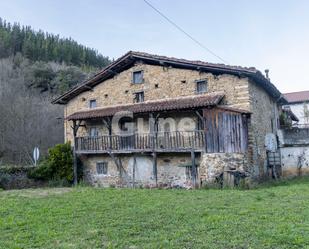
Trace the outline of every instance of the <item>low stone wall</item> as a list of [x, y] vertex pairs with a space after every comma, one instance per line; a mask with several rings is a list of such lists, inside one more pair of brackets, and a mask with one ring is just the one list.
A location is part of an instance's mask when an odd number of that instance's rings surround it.
[[0, 166], [0, 188], [5, 189], [20, 189], [27, 188], [38, 187], [46, 185], [46, 183], [32, 179], [28, 178], [28, 172], [33, 168], [31, 167], [7, 166]]

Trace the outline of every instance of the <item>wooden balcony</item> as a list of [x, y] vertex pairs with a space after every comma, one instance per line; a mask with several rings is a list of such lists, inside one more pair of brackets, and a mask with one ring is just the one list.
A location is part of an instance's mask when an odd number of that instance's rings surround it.
[[76, 137], [76, 152], [80, 154], [95, 154], [113, 152], [121, 153], [142, 152], [178, 152], [193, 151], [203, 151], [205, 147], [205, 131], [176, 131], [172, 132], [159, 132], [151, 134], [149, 133], [138, 133], [128, 136], [110, 135], [112, 136], [107, 135], [92, 137]]

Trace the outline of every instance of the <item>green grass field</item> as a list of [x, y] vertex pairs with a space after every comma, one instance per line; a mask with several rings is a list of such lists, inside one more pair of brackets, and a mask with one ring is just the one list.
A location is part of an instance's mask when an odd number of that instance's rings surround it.
[[185, 190], [99, 189], [83, 187], [6, 191], [0, 191], [0, 248], [135, 248], [268, 248], [309, 248], [309, 178], [303, 178], [274, 186], [263, 187], [253, 190]]

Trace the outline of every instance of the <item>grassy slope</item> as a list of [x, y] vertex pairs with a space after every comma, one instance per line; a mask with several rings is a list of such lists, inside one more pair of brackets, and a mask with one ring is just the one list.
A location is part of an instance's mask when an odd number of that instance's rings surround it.
[[6, 191], [0, 192], [0, 248], [304, 248], [309, 247], [309, 179], [304, 178], [290, 183], [272, 187], [246, 191], [232, 190], [198, 190], [194, 191], [178, 190], [142, 190], [120, 189], [99, 189], [89, 188]]

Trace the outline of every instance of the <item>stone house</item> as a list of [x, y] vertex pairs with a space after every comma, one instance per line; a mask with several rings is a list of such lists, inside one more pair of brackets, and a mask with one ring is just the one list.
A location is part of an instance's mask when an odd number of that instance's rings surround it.
[[297, 126], [302, 127], [309, 128], [309, 91], [299, 91], [301, 92], [297, 92], [287, 93], [283, 96], [287, 99], [288, 103], [289, 104], [284, 106], [285, 109], [289, 108], [296, 116], [298, 120]]
[[[193, 187], [228, 178], [229, 184], [237, 184], [239, 177], [260, 178], [266, 174], [267, 161], [265, 145], [265, 136], [270, 133], [276, 134], [279, 124], [280, 106], [287, 103], [278, 89], [259, 71], [254, 68], [248, 68], [180, 59], [131, 51], [118, 59], [88, 80], [78, 85], [56, 99], [52, 102], [64, 105], [65, 117], [65, 140], [74, 145], [74, 154], [82, 161], [85, 180], [96, 186], [133, 186], [142, 185], [146, 187], [164, 186], [175, 187]], [[76, 173], [76, 163], [74, 167]]]

